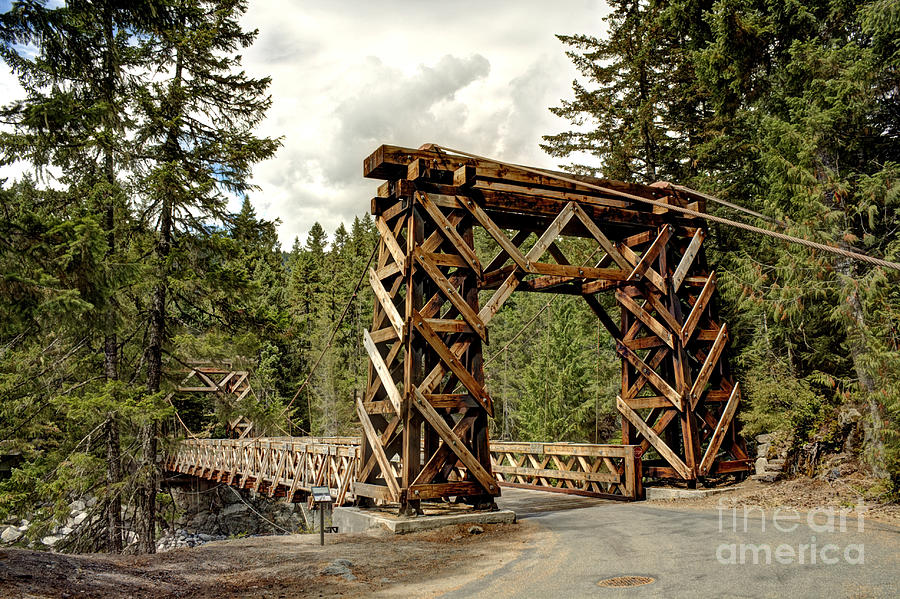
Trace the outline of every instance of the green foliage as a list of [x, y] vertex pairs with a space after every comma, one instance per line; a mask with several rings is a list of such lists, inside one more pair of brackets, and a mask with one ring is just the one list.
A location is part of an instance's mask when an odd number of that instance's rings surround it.
[[[613, 2], [607, 37], [561, 36], [584, 80], [573, 85], [574, 98], [553, 111], [575, 124], [576, 130], [546, 137], [545, 150], [561, 158], [588, 152], [600, 161], [603, 176], [646, 182], [668, 178], [718, 195], [778, 219], [785, 232], [897, 261], [899, 132], [896, 70], [900, 67], [900, 4], [895, 0], [770, 3], [753, 0]], [[891, 476], [900, 489], [898, 430], [898, 273], [819, 253], [715, 225], [706, 247], [721, 276], [724, 304], [750, 408], [743, 417], [749, 431], [791, 429], [801, 439], [810, 434], [834, 406], [847, 401], [866, 405], [868, 460], [876, 475]]]
[[[600, 330], [597, 320], [580, 298], [534, 294], [513, 294], [491, 323], [489, 344], [484, 347], [486, 384], [495, 404], [495, 418], [492, 423], [492, 437], [507, 440], [593, 442], [604, 443], [619, 438], [614, 400], [618, 389], [620, 366], [608, 333]], [[560, 248], [573, 263], [584, 263], [590, 254], [589, 245], [580, 240], [566, 238], [557, 242]], [[483, 263], [487, 263], [499, 250], [489, 235], [478, 229], [475, 234], [476, 250]], [[525, 242], [526, 249], [537, 238], [533, 236]]]

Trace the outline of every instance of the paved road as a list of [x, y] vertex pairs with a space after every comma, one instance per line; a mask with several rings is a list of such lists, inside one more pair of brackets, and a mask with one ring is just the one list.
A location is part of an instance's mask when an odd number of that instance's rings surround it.
[[[745, 533], [743, 510], [690, 509], [623, 503], [505, 488], [499, 506], [515, 510], [524, 525], [537, 525], [536, 541], [514, 560], [475, 581], [444, 595], [447, 599], [467, 597], [643, 597], [728, 597], [732, 598], [783, 597], [839, 598], [900, 597], [900, 529], [865, 520], [862, 533], [855, 517], [846, 519], [843, 532], [838, 514], [830, 526], [825, 513], [814, 514], [814, 528], [807, 522], [808, 515], [789, 511], [781, 513], [777, 530], [771, 511], [763, 517], [759, 510], [749, 514]], [[605, 588], [597, 585], [600, 580], [627, 574], [654, 578], [651, 584], [629, 588]], [[815, 563], [810, 562], [814, 546]]]

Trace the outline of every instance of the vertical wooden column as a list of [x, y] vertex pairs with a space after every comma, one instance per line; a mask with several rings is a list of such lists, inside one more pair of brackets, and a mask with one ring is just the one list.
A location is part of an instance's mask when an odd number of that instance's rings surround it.
[[[486, 471], [490, 472], [492, 468], [489, 441], [489, 425], [487, 411], [479, 410], [472, 426], [470, 440], [475, 457]], [[484, 385], [485, 381], [483, 365], [483, 351], [482, 340], [475, 336], [465, 355], [465, 366], [479, 384]], [[463, 284], [463, 297], [474, 313], [479, 313], [478, 280], [475, 272], [469, 272]], [[474, 250], [474, 241], [473, 218], [465, 215], [460, 225], [461, 235], [464, 242]], [[484, 494], [470, 499], [474, 506], [480, 509], [495, 508], [494, 498], [492, 494]], [[469, 474], [470, 480], [474, 480], [474, 476]]]
[[[621, 360], [621, 391], [623, 398], [630, 388], [633, 379], [632, 374], [633, 368], [627, 360]], [[633, 426], [627, 418], [621, 416], [622, 443], [626, 445], [634, 444], [635, 440], [634, 430]], [[631, 323], [630, 313], [625, 309], [620, 310], [621, 337], [624, 338], [630, 329]]]
[[[422, 309], [424, 301], [424, 279], [413, 266], [415, 259], [415, 250], [421, 246], [425, 233], [425, 221], [419, 206], [413, 204], [408, 215], [406, 256], [409, 267], [407, 275], [404, 328], [408, 332], [406, 341], [404, 369], [403, 438], [402, 463], [402, 488], [407, 491], [421, 471], [422, 418], [413, 403], [413, 388], [418, 386], [424, 378], [425, 358], [424, 342], [421, 337], [413, 332], [414, 313]], [[400, 515], [413, 515], [421, 512], [420, 501], [404, 492], [401, 496]]]

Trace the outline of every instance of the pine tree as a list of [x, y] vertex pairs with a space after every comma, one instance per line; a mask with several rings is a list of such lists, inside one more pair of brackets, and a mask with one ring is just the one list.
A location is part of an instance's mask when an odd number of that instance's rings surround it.
[[[103, 341], [103, 375], [110, 385], [118, 380], [120, 346], [116, 335], [122, 321], [116, 290], [124, 284], [122, 269], [115, 266], [123, 263], [121, 233], [130, 215], [121, 174], [132, 166], [130, 130], [131, 90], [142, 83], [138, 74], [146, 63], [146, 56], [131, 38], [154, 10], [151, 2], [124, 3], [108, 2], [74, 2], [52, 9], [30, 2], [15, 3], [2, 17], [2, 57], [18, 75], [28, 94], [24, 100], [3, 108], [3, 118], [15, 128], [0, 137], [7, 160], [24, 160], [40, 170], [52, 167], [61, 169], [60, 183], [68, 187], [75, 202], [101, 226], [106, 236], [106, 258], [99, 270], [105, 274], [100, 295], [91, 298], [97, 309]], [[119, 485], [122, 476], [119, 440], [119, 415], [114, 404], [106, 410], [107, 482], [110, 489]], [[112, 492], [108, 506], [110, 550], [122, 551], [120, 497]], [[33, 57], [20, 49], [34, 43], [38, 51]]]
[[[562, 39], [582, 52], [569, 53], [589, 83], [575, 86], [576, 97], [555, 111], [590, 129], [548, 137], [546, 149], [558, 157], [585, 150], [599, 156], [606, 176], [644, 181], [664, 177], [707, 190], [777, 218], [792, 233], [887, 258], [897, 257], [898, 110], [896, 94], [898, 7], [892, 0], [851, 3], [839, 0], [782, 5], [752, 0], [727, 2], [615, 3], [608, 39], [574, 36]], [[796, 247], [770, 243], [732, 229], [714, 226], [708, 247], [710, 258], [720, 261], [726, 313], [738, 350], [751, 409], [745, 416], [750, 426], [791, 423], [798, 440], [815, 431], [845, 398], [859, 398], [868, 413], [870, 463], [876, 475], [892, 474], [895, 488], [900, 488], [899, 401], [896, 394], [897, 334], [896, 273]], [[676, 160], [690, 156], [690, 165]]]
[[609, 3], [613, 11], [605, 20], [609, 25], [608, 40], [586, 35], [559, 35], [559, 39], [571, 49], [566, 53], [590, 86], [573, 81], [574, 100], [565, 100], [550, 111], [578, 126], [576, 130], [545, 136], [542, 148], [552, 156], [564, 158], [574, 154], [587, 153], [600, 160], [600, 169], [579, 163], [569, 167], [583, 174], [599, 174], [614, 179], [647, 183], [670, 178], [684, 183], [696, 173], [700, 147], [706, 138], [705, 125], [710, 116], [702, 91], [695, 83], [689, 52], [708, 35], [699, 16], [705, 3], [617, 0]]
[[[192, 245], [212, 237], [212, 223], [232, 224], [226, 209], [229, 193], [245, 193], [251, 189], [249, 181], [251, 165], [273, 155], [279, 142], [252, 134], [272, 101], [265, 95], [269, 78], [255, 79], [235, 70], [241, 65], [237, 52], [251, 45], [258, 33], [242, 31], [239, 21], [247, 6], [242, 0], [217, 2], [191, 0], [166, 4], [148, 42], [157, 67], [169, 75], [141, 90], [138, 140], [143, 154], [150, 157], [141, 175], [146, 188], [144, 213], [153, 221], [153, 287], [149, 306], [146, 378], [147, 402], [157, 401], [162, 386], [163, 348], [166, 341], [170, 291], [176, 279], [191, 274], [179, 269]], [[140, 550], [149, 553], [155, 552], [155, 518], [157, 423], [151, 419], [142, 433], [146, 485], [141, 497]]]

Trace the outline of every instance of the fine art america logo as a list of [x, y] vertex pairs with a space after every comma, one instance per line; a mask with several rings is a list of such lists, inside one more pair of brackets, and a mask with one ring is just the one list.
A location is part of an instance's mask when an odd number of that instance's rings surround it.
[[778, 539], [780, 532], [785, 542], [767, 543], [737, 542], [719, 544], [716, 550], [716, 559], [722, 565], [769, 565], [773, 564], [796, 565], [831, 565], [842, 563], [853, 565], [864, 565], [864, 543], [838, 543], [841, 533], [864, 532], [864, 515], [867, 508], [860, 502], [855, 509], [847, 508], [821, 507], [802, 513], [795, 509], [782, 507], [767, 510], [757, 506], [730, 507], [718, 505], [718, 529], [721, 534], [735, 533], [755, 536], [766, 533]]

